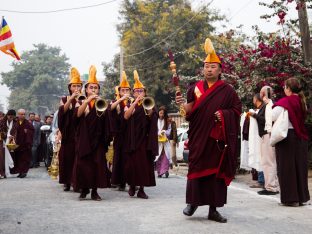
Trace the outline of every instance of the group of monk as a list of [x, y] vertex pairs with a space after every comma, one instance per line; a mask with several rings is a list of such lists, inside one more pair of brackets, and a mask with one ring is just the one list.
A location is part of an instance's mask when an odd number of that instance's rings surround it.
[[[61, 99], [58, 115], [58, 126], [62, 136], [62, 142], [59, 154], [59, 182], [64, 185], [64, 190], [69, 192], [71, 184], [75, 190], [80, 190], [79, 200], [85, 200], [91, 189], [91, 199], [98, 201], [102, 199], [97, 192], [97, 188], [109, 188], [111, 184], [118, 185], [120, 190], [125, 190], [126, 183], [129, 185], [129, 195], [134, 196], [138, 187], [137, 197], [147, 199], [148, 197], [144, 190], [144, 186], [155, 186], [154, 163], [155, 157], [158, 153], [157, 122], [157, 113], [154, 108], [147, 110], [143, 108], [142, 102], [146, 93], [146, 89], [139, 79], [137, 71], [134, 71], [134, 77], [133, 98], [130, 97], [131, 89], [125, 73], [123, 73], [122, 80], [116, 91], [116, 99], [109, 104], [104, 108], [97, 108], [97, 103], [100, 99], [100, 85], [96, 77], [96, 68], [91, 66], [89, 72], [89, 77], [87, 82], [84, 86], [84, 100], [78, 100], [82, 95], [82, 82], [78, 71], [75, 67], [71, 69], [71, 79], [68, 86], [70, 95]], [[109, 169], [108, 163], [105, 155], [112, 140], [114, 156], [112, 172]]]
[[[85, 200], [91, 189], [91, 199], [97, 201], [102, 200], [96, 189], [110, 187], [111, 184], [118, 185], [118, 190], [124, 191], [127, 183], [129, 185], [128, 196], [134, 196], [138, 188], [137, 197], [147, 199], [148, 195], [144, 192], [144, 187], [156, 185], [154, 169], [154, 158], [159, 155], [158, 140], [159, 129], [157, 125], [158, 113], [155, 107], [147, 109], [142, 105], [147, 90], [140, 80], [137, 71], [134, 71], [134, 85], [131, 90], [125, 71], [122, 75], [122, 79], [116, 90], [115, 100], [108, 104], [106, 109], [97, 108], [97, 102], [100, 98], [100, 85], [96, 78], [96, 68], [91, 66], [89, 72], [89, 78], [84, 87], [85, 100], [81, 100], [83, 85], [76, 67], [71, 69], [70, 80], [68, 87], [70, 95], [61, 99], [58, 115], [58, 126], [63, 138], [59, 155], [59, 182], [64, 185], [64, 190], [69, 191], [71, 187], [80, 192], [79, 200]], [[223, 223], [228, 221], [215, 208], [225, 206], [227, 195], [227, 188], [234, 176], [236, 168], [236, 156], [237, 138], [239, 130], [239, 119], [241, 112], [241, 103], [232, 86], [221, 80], [221, 62], [212, 45], [208, 45], [207, 57], [204, 63], [204, 80], [198, 82], [188, 89], [186, 104], [181, 95], [176, 95], [176, 103], [183, 106], [187, 115], [186, 117], [190, 124], [189, 131], [189, 170], [187, 184], [186, 198], [187, 206], [182, 213], [188, 216], [192, 216], [198, 206], [210, 205], [208, 219]], [[105, 156], [112, 141], [113, 143], [113, 159], [112, 172]]]

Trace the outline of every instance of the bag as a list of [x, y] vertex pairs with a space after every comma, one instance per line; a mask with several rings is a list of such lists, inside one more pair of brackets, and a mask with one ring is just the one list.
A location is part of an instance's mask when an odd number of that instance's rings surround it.
[[222, 124], [222, 123], [218, 121], [216, 122], [215, 123], [215, 124], [210, 133], [210, 137], [216, 140], [218, 140], [225, 141], [223, 133]]
[[283, 110], [283, 112], [279, 115], [277, 119], [273, 125], [271, 132], [270, 143], [271, 146], [275, 146], [275, 144], [281, 141], [287, 137], [288, 131], [289, 119], [287, 110]]

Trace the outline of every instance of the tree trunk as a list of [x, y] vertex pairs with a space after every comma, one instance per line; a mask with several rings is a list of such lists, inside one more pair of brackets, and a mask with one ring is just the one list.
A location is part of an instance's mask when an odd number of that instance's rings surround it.
[[308, 22], [307, 10], [305, 1], [299, 0], [297, 0], [297, 4], [299, 4], [298, 14], [299, 18], [299, 25], [301, 37], [302, 46], [303, 48], [304, 60], [305, 64], [310, 63], [312, 63], [312, 53], [310, 39], [309, 23]]

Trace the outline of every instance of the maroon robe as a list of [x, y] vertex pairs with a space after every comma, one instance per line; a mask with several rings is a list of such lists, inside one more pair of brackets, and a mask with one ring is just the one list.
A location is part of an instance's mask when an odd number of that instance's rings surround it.
[[134, 112], [131, 117], [127, 121], [127, 125], [125, 133], [125, 148], [124, 146], [126, 160], [125, 169], [126, 182], [132, 186], [156, 186], [155, 176], [154, 171], [154, 162], [156, 155], [158, 155], [157, 117], [157, 113], [155, 109], [150, 117], [146, 115], [142, 106], [137, 105]]
[[20, 173], [21, 174], [27, 173], [29, 169], [32, 155], [31, 149], [33, 140], [34, 128], [32, 124], [27, 120], [25, 119], [21, 124], [18, 119], [17, 127], [16, 142], [16, 144], [20, 146], [15, 150], [15, 154], [13, 158], [14, 162], [14, 167], [11, 171], [12, 174]]
[[[1, 120], [0, 121], [0, 132], [1, 136], [0, 139], [3, 139], [1, 140], [0, 141], [0, 176], [5, 176], [5, 150], [3, 146], [3, 142], [5, 143], [8, 133], [7, 121], [7, 117], [6, 116]], [[15, 140], [16, 138], [17, 127], [17, 123], [15, 120], [11, 120], [13, 121], [12, 128], [10, 132], [10, 135], [14, 137]], [[12, 157], [13, 159], [13, 156]]]
[[288, 129], [287, 137], [275, 145], [277, 166], [277, 170], [280, 188], [280, 197], [282, 203], [290, 203], [295, 202], [304, 203], [310, 200], [310, 196], [308, 186], [308, 142], [309, 136], [304, 124], [306, 116], [302, 108], [301, 98], [297, 95], [291, 95], [283, 98], [276, 102], [274, 106], [280, 106], [288, 110], [289, 120], [292, 124], [294, 129]]
[[117, 106], [120, 106], [116, 108], [110, 112], [111, 116], [111, 130], [112, 134], [114, 137], [113, 145], [114, 153], [113, 159], [112, 176], [111, 182], [115, 185], [125, 185], [126, 181], [125, 180], [124, 170], [125, 166], [125, 158], [124, 154], [123, 149], [125, 138], [126, 121], [124, 118], [124, 109], [125, 105], [122, 103]]
[[[219, 79], [214, 85], [209, 88], [206, 81], [199, 81], [188, 92], [188, 102], [194, 101], [193, 109], [186, 119], [190, 122], [188, 135], [189, 137], [189, 166], [186, 197], [186, 203], [194, 205], [209, 205], [217, 207], [223, 206], [226, 202], [227, 192], [227, 188], [234, 176], [236, 168], [238, 134], [239, 130], [239, 119], [241, 111], [241, 103], [234, 89], [228, 84]], [[215, 111], [221, 111], [221, 122], [216, 122]], [[197, 97], [198, 92], [203, 94]]]
[[72, 100], [71, 105], [68, 110], [64, 114], [64, 106], [67, 101], [66, 97], [62, 99], [62, 104], [59, 108], [58, 115], [58, 127], [61, 132], [62, 136], [61, 147], [59, 153], [59, 183], [64, 184], [72, 184], [72, 178], [75, 159], [75, 126], [73, 118], [76, 103], [76, 99]]
[[110, 140], [109, 131], [109, 120], [107, 112], [110, 110], [106, 110], [104, 114], [99, 117], [96, 112], [95, 107], [90, 108], [90, 104], [87, 108], [91, 111], [85, 116], [86, 111], [79, 119], [77, 116], [78, 106], [75, 110], [74, 118], [77, 124], [76, 137], [76, 145], [75, 149], [76, 155], [76, 159], [73, 176], [74, 187], [79, 189], [96, 188], [105, 188], [110, 187], [110, 172], [107, 166], [105, 154], [107, 151]]

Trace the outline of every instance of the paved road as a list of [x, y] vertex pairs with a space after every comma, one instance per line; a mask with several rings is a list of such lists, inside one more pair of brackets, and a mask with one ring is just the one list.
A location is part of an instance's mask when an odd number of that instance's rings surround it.
[[200, 207], [192, 217], [185, 217], [182, 213], [185, 197], [185, 178], [173, 175], [166, 179], [157, 179], [157, 187], [145, 189], [151, 199], [145, 200], [134, 198], [130, 198], [126, 192], [118, 192], [111, 189], [103, 189], [98, 192], [105, 200], [98, 202], [89, 200], [85, 201], [78, 201], [78, 194], [71, 192], [62, 192], [62, 186], [49, 178], [43, 168], [33, 169], [25, 179], [11, 178], [4, 180], [0, 180], [0, 233], [95, 233], [180, 233], [215, 233], [295, 233], [299, 234], [312, 233], [312, 205], [295, 208], [282, 207], [278, 205], [278, 196], [264, 197], [257, 195], [255, 190], [251, 190], [245, 184], [233, 182], [228, 191], [228, 205], [218, 210], [229, 219], [227, 224], [220, 224], [207, 220], [208, 207]]

